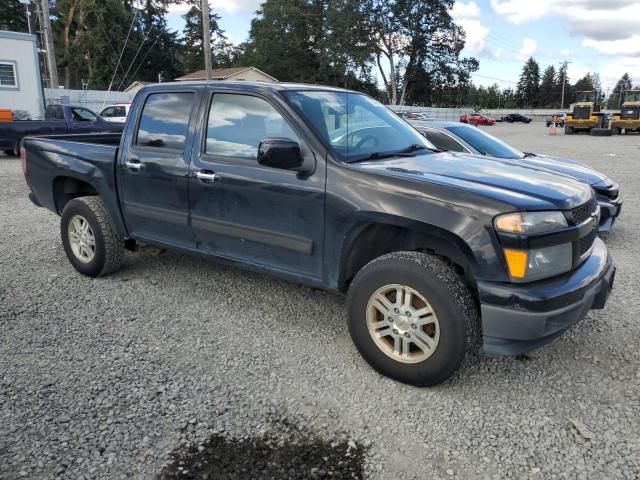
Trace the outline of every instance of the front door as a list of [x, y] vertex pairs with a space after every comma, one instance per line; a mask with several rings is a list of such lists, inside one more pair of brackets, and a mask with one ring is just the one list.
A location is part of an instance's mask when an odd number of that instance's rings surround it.
[[[198, 248], [202, 251], [312, 278], [320, 278], [322, 271], [325, 183], [325, 160], [315, 155], [292, 125], [283, 106], [256, 95], [227, 92], [213, 93], [200, 121], [206, 126], [202, 131], [201, 147], [193, 149], [190, 195], [191, 199], [191, 221]], [[288, 138], [300, 143], [306, 161], [316, 162], [314, 173], [301, 177], [296, 172], [262, 166], [257, 163], [258, 144], [266, 137]]]
[[189, 128], [192, 119], [197, 92], [193, 91], [168, 91], [152, 93], [146, 97], [134, 131], [124, 132], [131, 139], [121, 152], [117, 175], [127, 229], [132, 237], [141, 240], [152, 240], [194, 249], [195, 244], [189, 222], [189, 154], [193, 135]]

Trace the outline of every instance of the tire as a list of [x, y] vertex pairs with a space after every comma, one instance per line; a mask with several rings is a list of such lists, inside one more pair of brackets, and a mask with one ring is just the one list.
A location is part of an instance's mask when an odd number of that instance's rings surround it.
[[[480, 342], [480, 318], [472, 295], [461, 279], [450, 266], [437, 257], [418, 252], [405, 251], [387, 254], [372, 261], [360, 270], [353, 281], [347, 294], [348, 324], [351, 338], [364, 359], [378, 372], [395, 380], [416, 386], [432, 386], [447, 380], [459, 367], [467, 352], [477, 351]], [[409, 306], [399, 304], [400, 312], [385, 308], [381, 310], [373, 304], [384, 306], [382, 302], [373, 300], [383, 294], [391, 306], [399, 299], [394, 294], [397, 287], [412, 292], [413, 303]], [[430, 337], [432, 348], [424, 349], [427, 343], [420, 339]], [[409, 308], [414, 312], [412, 316], [407, 315], [403, 308]], [[395, 344], [399, 344], [397, 356], [393, 351]], [[385, 318], [382, 310], [389, 311], [389, 316]], [[423, 313], [430, 308], [433, 314]], [[378, 336], [370, 332], [385, 333]], [[405, 356], [405, 343], [409, 350]], [[391, 297], [386, 296], [387, 288]]]
[[[97, 277], [107, 275], [119, 269], [124, 259], [124, 242], [122, 237], [118, 234], [113, 226], [102, 200], [96, 196], [87, 196], [73, 199], [66, 204], [61, 215], [61, 234], [64, 250], [69, 260], [76, 270], [84, 275], [91, 277]], [[87, 235], [82, 246], [78, 247], [78, 242], [71, 239], [73, 233], [78, 231], [77, 225], [84, 225], [83, 221], [88, 223]], [[90, 233], [93, 235], [93, 247], [91, 247]]]
[[590, 132], [590, 135], [595, 136], [611, 136], [612, 134], [612, 130], [607, 128], [592, 128]]
[[13, 156], [14, 155], [13, 153], [13, 149], [5, 149], [2, 151], [6, 154], [5, 155], [9, 156]]

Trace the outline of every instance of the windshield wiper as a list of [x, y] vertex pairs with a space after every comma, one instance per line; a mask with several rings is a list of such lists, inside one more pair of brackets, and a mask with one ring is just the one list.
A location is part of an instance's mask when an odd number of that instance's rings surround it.
[[533, 153], [522, 152], [524, 153], [524, 158], [533, 157], [534, 157], [537, 155]]
[[405, 148], [396, 151], [388, 152], [373, 152], [366, 156], [349, 160], [348, 163], [352, 163], [396, 157], [411, 157], [413, 152], [424, 149], [434, 151], [434, 150], [427, 147], [423, 145], [416, 144], [412, 144]]

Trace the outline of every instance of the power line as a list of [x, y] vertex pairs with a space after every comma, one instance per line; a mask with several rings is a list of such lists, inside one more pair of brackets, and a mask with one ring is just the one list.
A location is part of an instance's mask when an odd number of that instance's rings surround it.
[[110, 83], [101, 108], [102, 109], [106, 103], [107, 98], [108, 94], [111, 90], [114, 79], [119, 65], [125, 50], [127, 44], [136, 19], [137, 17], [138, 11], [136, 10], [126, 38], [115, 69]]
[[492, 80], [497, 81], [514, 84], [518, 85], [517, 84], [518, 82], [511, 80], [507, 80], [493, 77], [480, 74], [476, 73], [471, 73], [471, 75], [483, 78]]

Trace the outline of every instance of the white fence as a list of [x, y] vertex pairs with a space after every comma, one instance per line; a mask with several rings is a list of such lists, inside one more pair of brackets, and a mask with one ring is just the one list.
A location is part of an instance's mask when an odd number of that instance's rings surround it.
[[52, 104], [66, 104], [86, 107], [98, 113], [105, 106], [116, 103], [123, 103], [130, 102], [133, 98], [134, 94], [130, 94], [125, 92], [113, 91], [109, 92], [105, 91], [89, 90], [55, 89], [45, 88], [45, 101], [47, 105]]

